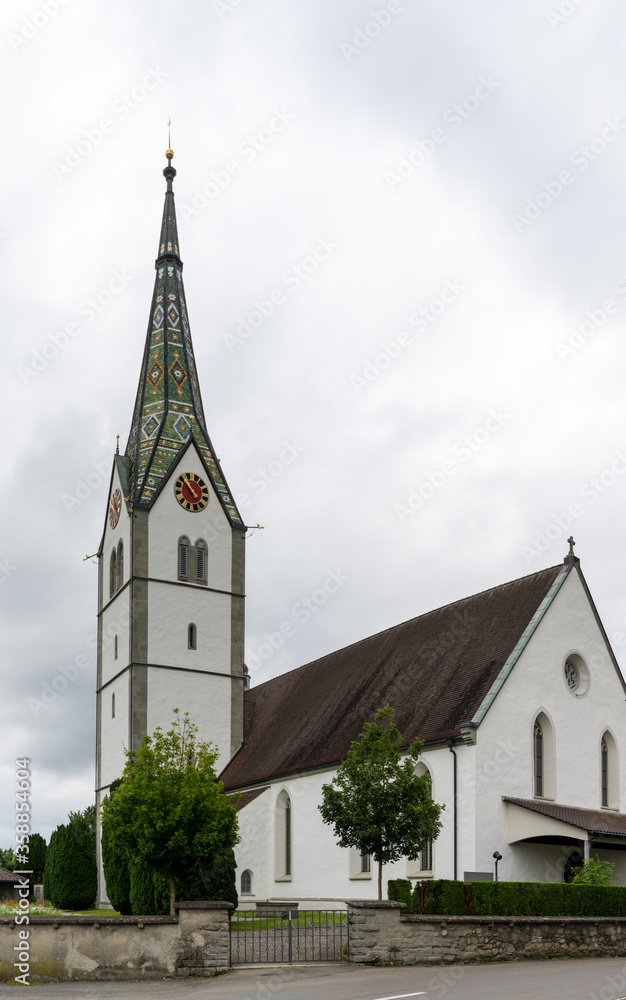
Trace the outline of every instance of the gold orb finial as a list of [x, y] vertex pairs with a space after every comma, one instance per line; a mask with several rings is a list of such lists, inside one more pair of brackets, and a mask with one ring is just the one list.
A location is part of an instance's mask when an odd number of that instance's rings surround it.
[[170, 148], [168, 148], [165, 153], [166, 157], [170, 162], [172, 158], [173, 158], [174, 154], [173, 150]]

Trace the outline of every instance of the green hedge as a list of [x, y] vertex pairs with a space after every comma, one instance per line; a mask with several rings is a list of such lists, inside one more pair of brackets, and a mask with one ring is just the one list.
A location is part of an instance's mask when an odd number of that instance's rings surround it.
[[417, 882], [414, 887], [409, 880], [399, 879], [388, 882], [388, 898], [407, 903], [407, 912], [443, 915], [544, 916], [626, 916], [626, 887], [530, 882], [463, 882], [451, 880], [432, 880]]

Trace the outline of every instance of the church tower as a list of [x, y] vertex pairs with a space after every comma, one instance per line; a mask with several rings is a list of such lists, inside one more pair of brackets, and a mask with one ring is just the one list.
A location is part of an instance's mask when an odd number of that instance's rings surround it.
[[[121, 775], [125, 762], [124, 749], [137, 749], [143, 738], [158, 726], [169, 730], [174, 707], [189, 713], [201, 740], [216, 743], [220, 753], [218, 768], [223, 768], [243, 741], [244, 562], [244, 526], [211, 444], [205, 421], [187, 313], [174, 205], [172, 151], [168, 148], [164, 174], [167, 184], [150, 315], [135, 405], [125, 454], [115, 453], [103, 536], [99, 551], [96, 795], [97, 810], [111, 782]], [[107, 900], [103, 881], [98, 892], [100, 901]]]

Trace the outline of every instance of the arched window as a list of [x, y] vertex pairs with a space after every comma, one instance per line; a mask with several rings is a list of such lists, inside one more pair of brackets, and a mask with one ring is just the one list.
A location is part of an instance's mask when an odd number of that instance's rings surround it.
[[197, 629], [195, 623], [190, 623], [188, 626], [188, 649], [197, 650]]
[[619, 798], [619, 773], [617, 743], [611, 732], [607, 730], [602, 734], [600, 749], [600, 771], [601, 805], [606, 808], [619, 810], [620, 803]]
[[114, 640], [114, 659], [118, 659], [118, 637], [119, 636], [115, 635]]
[[252, 894], [252, 872], [246, 868], [241, 874], [241, 882], [240, 880], [241, 889], [240, 890], [242, 895], [248, 894]]
[[110, 564], [110, 598], [114, 595], [116, 591], [116, 552], [115, 548], [111, 551]]
[[178, 578], [181, 580], [188, 580], [189, 572], [189, 540], [186, 536], [182, 536], [179, 540], [178, 545]]
[[111, 717], [115, 719], [115, 695], [113, 692], [111, 702]]
[[276, 806], [275, 827], [275, 880], [281, 880], [290, 881], [292, 874], [292, 816], [291, 801], [287, 792], [284, 790], [279, 793]]
[[533, 790], [534, 797], [551, 799], [555, 799], [556, 772], [554, 727], [545, 712], [541, 712], [534, 718], [532, 734]]
[[118, 546], [117, 553], [117, 589], [119, 590], [123, 584], [124, 580], [124, 559], [123, 544], [120, 539]]
[[[407, 861], [407, 877], [422, 878], [432, 875], [433, 871], [433, 841], [428, 841], [416, 859]], [[432, 775], [428, 767], [423, 761], [419, 761], [415, 767], [415, 774], [420, 777], [426, 778], [430, 786], [431, 798], [433, 794], [433, 786]]]
[[195, 568], [196, 582], [201, 583], [206, 583], [207, 579], [207, 571], [208, 555], [206, 543], [201, 538], [195, 542]]

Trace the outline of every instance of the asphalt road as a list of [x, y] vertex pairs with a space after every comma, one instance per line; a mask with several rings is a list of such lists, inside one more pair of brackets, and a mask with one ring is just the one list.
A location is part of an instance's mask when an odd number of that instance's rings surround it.
[[[344, 964], [286, 968], [251, 968], [233, 971], [216, 979], [185, 981], [162, 980], [146, 982], [106, 983], [62, 983], [31, 986], [31, 995], [39, 1000], [134, 1000], [138, 998], [161, 1000], [392, 1000], [422, 997], [426, 1000], [615, 1000], [626, 996], [626, 958], [567, 961], [508, 963], [478, 966], [374, 968]], [[0, 997], [15, 996], [18, 986], [1, 984]]]

